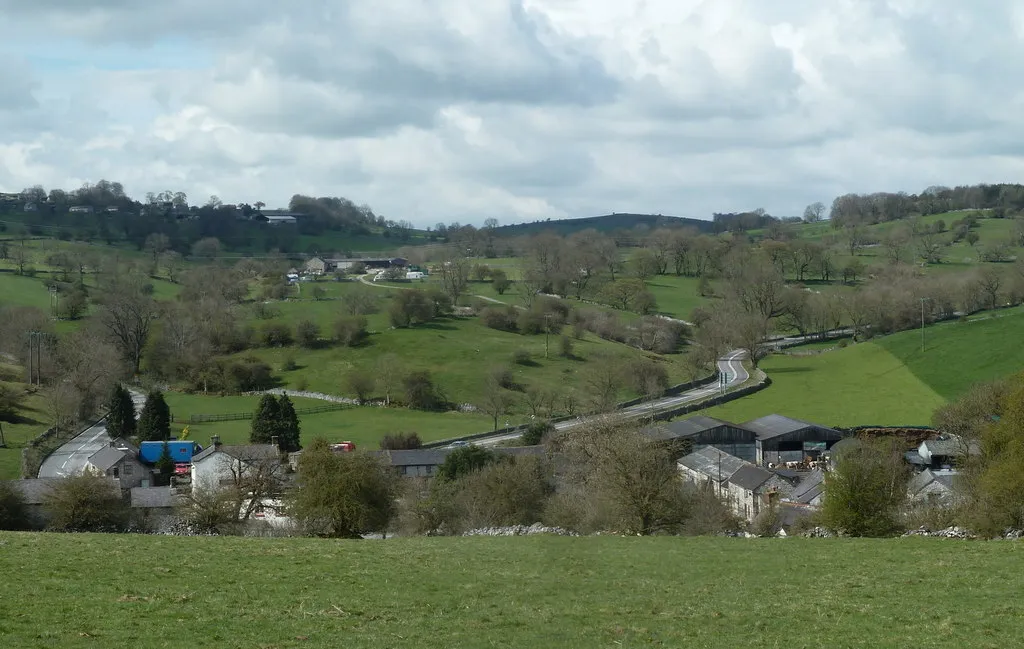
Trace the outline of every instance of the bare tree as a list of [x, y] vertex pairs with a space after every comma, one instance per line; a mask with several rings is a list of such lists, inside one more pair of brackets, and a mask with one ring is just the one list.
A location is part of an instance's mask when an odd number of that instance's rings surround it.
[[998, 307], [1000, 294], [1003, 285], [1003, 274], [998, 269], [991, 267], [984, 267], [978, 271], [974, 279], [974, 283], [984, 296], [987, 308], [994, 309]]
[[498, 430], [498, 424], [500, 417], [509, 413], [512, 402], [507, 392], [493, 376], [486, 381], [483, 399], [481, 403], [482, 410], [492, 417], [494, 430]]
[[385, 405], [391, 405], [391, 397], [395, 390], [400, 390], [403, 373], [403, 366], [398, 356], [394, 354], [390, 353], [380, 357], [377, 362], [377, 378], [378, 384], [384, 393]]
[[597, 359], [592, 368], [588, 373], [585, 381], [589, 394], [592, 407], [595, 412], [606, 412], [612, 410], [617, 404], [617, 397], [623, 386], [623, 379], [619, 364], [611, 357], [602, 359]]
[[133, 374], [138, 374], [143, 351], [148, 339], [152, 322], [156, 314], [155, 302], [148, 296], [144, 295], [135, 287], [129, 284], [114, 285], [106, 295], [97, 318], [106, 331], [111, 341], [117, 346], [123, 357], [129, 364]]
[[822, 202], [813, 202], [805, 208], [803, 217], [805, 222], [810, 223], [820, 222], [823, 218], [826, 208]]
[[472, 263], [469, 258], [457, 251], [450, 249], [443, 258], [439, 266], [439, 273], [444, 291], [452, 300], [452, 304], [457, 305], [459, 299], [468, 286]]
[[11, 247], [9, 255], [11, 260], [17, 268], [17, 275], [24, 275], [26, 266], [31, 263], [32, 259], [31, 251], [25, 245], [23, 240], [19, 244]]

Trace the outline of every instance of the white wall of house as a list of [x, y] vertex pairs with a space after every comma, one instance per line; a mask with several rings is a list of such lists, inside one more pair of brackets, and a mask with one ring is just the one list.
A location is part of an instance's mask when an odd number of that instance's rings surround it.
[[204, 458], [200, 462], [192, 462], [192, 479], [193, 489], [206, 491], [219, 489], [222, 485], [222, 481], [232, 481], [237, 474], [240, 462], [226, 453], [216, 452]]

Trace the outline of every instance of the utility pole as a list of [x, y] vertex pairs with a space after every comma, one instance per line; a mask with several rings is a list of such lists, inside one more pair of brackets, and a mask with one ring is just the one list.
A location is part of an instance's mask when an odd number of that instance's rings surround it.
[[545, 313], [544, 317], [545, 323], [545, 359], [549, 359], [549, 345], [550, 323], [551, 313]]
[[6, 443], [3, 431], [2, 422], [0, 422], [0, 448], [6, 448]]
[[925, 318], [925, 314], [924, 305], [926, 300], [931, 300], [927, 297], [920, 298], [921, 310], [921, 351], [925, 353], [926, 347]]
[[59, 295], [58, 290], [56, 286], [51, 286], [49, 290], [51, 299], [51, 314], [53, 319], [57, 320], [59, 316]]

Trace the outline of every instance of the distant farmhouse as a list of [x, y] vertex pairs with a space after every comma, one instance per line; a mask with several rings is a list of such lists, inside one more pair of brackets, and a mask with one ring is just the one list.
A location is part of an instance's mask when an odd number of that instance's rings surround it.
[[328, 274], [337, 271], [346, 271], [360, 264], [369, 270], [374, 269], [378, 270], [396, 267], [405, 267], [409, 264], [407, 259], [396, 257], [392, 258], [382, 257], [338, 258], [325, 259], [318, 256], [314, 256], [303, 264], [303, 271], [307, 274], [317, 276]]

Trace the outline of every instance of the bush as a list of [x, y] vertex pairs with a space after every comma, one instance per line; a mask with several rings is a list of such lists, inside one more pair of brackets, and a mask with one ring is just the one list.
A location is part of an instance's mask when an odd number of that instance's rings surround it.
[[531, 353], [528, 350], [520, 348], [515, 350], [512, 355], [512, 360], [514, 364], [527, 366], [533, 364]]
[[367, 320], [365, 316], [359, 315], [340, 316], [335, 323], [334, 330], [335, 341], [339, 344], [349, 347], [353, 347], [357, 346], [364, 341], [367, 336]]
[[0, 383], [0, 420], [9, 421], [14, 421], [20, 408], [22, 403], [23, 393]]
[[560, 338], [560, 355], [565, 358], [574, 358], [573, 349], [574, 347], [572, 338], [563, 334]]
[[395, 292], [389, 312], [389, 319], [393, 327], [407, 327], [412, 325], [431, 321], [435, 316], [435, 304], [431, 298], [425, 291], [415, 290], [400, 290]]
[[320, 330], [318, 325], [314, 322], [310, 320], [303, 320], [298, 323], [296, 327], [296, 339], [300, 346], [309, 349], [313, 349], [319, 346], [320, 338]]
[[446, 317], [451, 315], [454, 310], [454, 305], [451, 297], [439, 288], [434, 287], [427, 290], [426, 293], [433, 306], [433, 317]]
[[503, 388], [508, 389], [513, 389], [517, 387], [512, 370], [506, 366], [495, 366], [489, 373], [489, 380]]
[[263, 344], [268, 347], [282, 347], [291, 345], [293, 341], [291, 329], [285, 323], [268, 323], [263, 327], [262, 334]]
[[884, 537], [896, 533], [900, 527], [898, 516], [906, 496], [905, 483], [907, 470], [898, 441], [893, 439], [863, 440], [858, 444], [843, 450], [835, 459], [835, 469], [827, 474], [824, 500], [821, 511], [823, 524], [831, 530], [853, 536]]
[[369, 370], [357, 368], [352, 368], [346, 375], [345, 380], [346, 386], [349, 392], [355, 395], [361, 404], [366, 402], [372, 394], [376, 386], [376, 378], [373, 372]]
[[344, 314], [352, 316], [369, 315], [379, 312], [380, 302], [373, 289], [363, 286], [358, 286], [341, 297], [341, 307]]
[[530, 424], [522, 435], [521, 440], [524, 445], [537, 445], [541, 444], [546, 436], [556, 431], [554, 426], [548, 421], [537, 421]]
[[487, 327], [498, 330], [512, 332], [516, 332], [518, 313], [514, 307], [487, 306], [480, 311], [480, 321]]
[[491, 276], [492, 286], [498, 295], [503, 295], [507, 290], [511, 284], [505, 272], [499, 269], [495, 269], [491, 271]]
[[298, 365], [293, 355], [288, 353], [283, 360], [281, 370], [286, 372], [293, 371], [298, 369]]
[[669, 380], [667, 371], [663, 364], [653, 360], [641, 358], [631, 360], [625, 366], [625, 376], [631, 389], [636, 393], [642, 395], [653, 395], [662, 393], [668, 386]]
[[20, 530], [29, 528], [29, 523], [22, 495], [20, 491], [7, 481], [0, 481], [0, 530]]
[[[227, 378], [223, 387], [228, 391], [239, 392], [257, 391], [272, 388], [275, 383], [272, 369], [269, 364], [253, 356], [247, 356], [239, 361], [228, 363], [224, 369], [224, 373]], [[290, 362], [294, 365], [294, 359]]]
[[410, 372], [402, 380], [407, 405], [411, 408], [420, 410], [435, 411], [444, 410], [446, 406], [445, 401], [436, 388], [432, 376], [429, 371], [422, 370]]
[[98, 477], [87, 473], [80, 475], [61, 479], [54, 484], [44, 500], [43, 506], [49, 520], [48, 528], [55, 531], [68, 532], [115, 532], [124, 530], [129, 520], [129, 511], [116, 486], [111, 484], [110, 478]]
[[386, 434], [382, 439], [379, 447], [383, 450], [398, 450], [417, 449], [422, 447], [422, 442], [419, 436], [416, 432], [410, 432], [406, 433], [402, 433]]
[[443, 480], [454, 480], [479, 470], [490, 464], [498, 461], [498, 456], [493, 452], [485, 448], [474, 445], [469, 445], [454, 450], [449, 453], [443, 463], [438, 467], [436, 476]]

